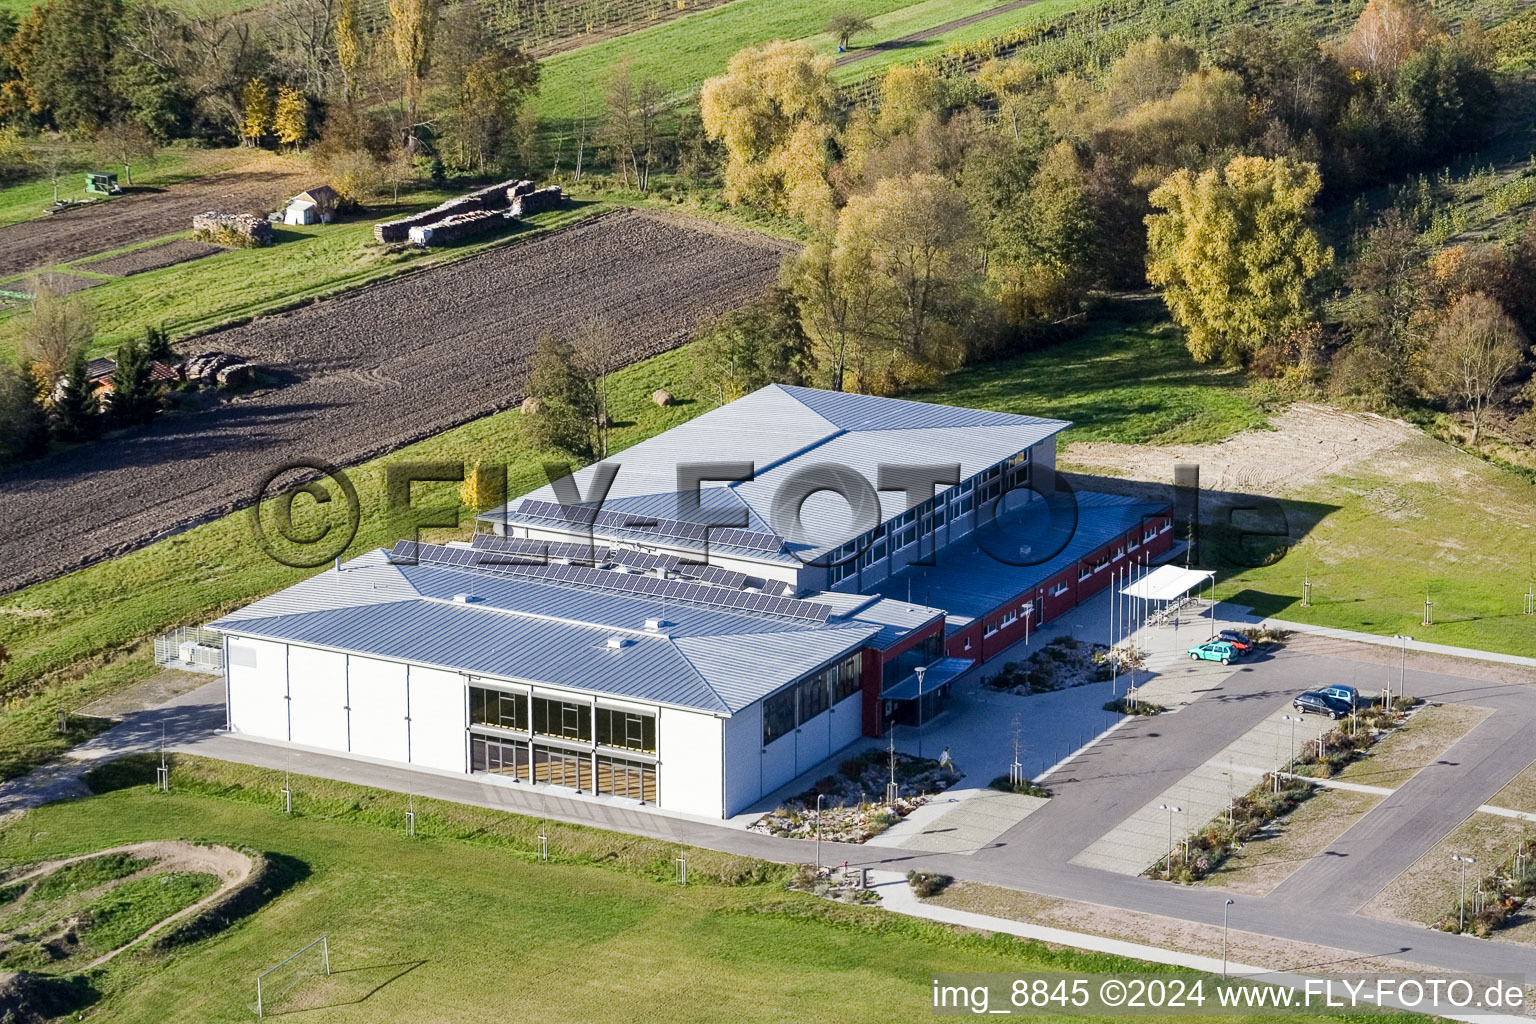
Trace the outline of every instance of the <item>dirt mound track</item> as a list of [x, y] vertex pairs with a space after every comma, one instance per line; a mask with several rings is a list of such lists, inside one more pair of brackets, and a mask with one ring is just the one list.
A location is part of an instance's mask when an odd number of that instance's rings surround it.
[[280, 367], [293, 378], [287, 385], [205, 413], [167, 419], [144, 432], [91, 445], [0, 473], [0, 594], [135, 546], [246, 502], [270, 471], [297, 457], [349, 465], [521, 401], [529, 356], [542, 332], [566, 330], [599, 316], [615, 326], [625, 363], [676, 347], [699, 320], [752, 299], [774, 276], [784, 247], [762, 237], [669, 217], [625, 211], [459, 262], [397, 279], [214, 335], [206, 344]]

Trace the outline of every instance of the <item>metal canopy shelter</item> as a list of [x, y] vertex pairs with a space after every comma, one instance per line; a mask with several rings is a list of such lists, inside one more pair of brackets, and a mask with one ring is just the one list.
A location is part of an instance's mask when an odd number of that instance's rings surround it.
[[1141, 577], [1123, 588], [1120, 592], [1125, 595], [1144, 600], [1164, 602], [1175, 600], [1214, 579], [1215, 572], [1188, 569], [1170, 565], [1164, 565]]
[[883, 691], [881, 697], [886, 700], [912, 700], [939, 689], [948, 684], [975, 664], [974, 659], [954, 658], [942, 658], [926, 667], [917, 669], [910, 675]]

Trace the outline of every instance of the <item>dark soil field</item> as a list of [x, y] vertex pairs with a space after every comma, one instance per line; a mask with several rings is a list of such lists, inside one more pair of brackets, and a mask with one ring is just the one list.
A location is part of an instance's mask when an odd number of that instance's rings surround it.
[[595, 318], [613, 325], [624, 363], [664, 351], [684, 341], [697, 321], [750, 300], [776, 275], [783, 243], [707, 223], [653, 214], [622, 211], [468, 259], [380, 284], [189, 342], [183, 349], [232, 351], [264, 366], [280, 385], [204, 411], [166, 417], [149, 429], [91, 444], [0, 473], [0, 594], [130, 548], [248, 502], [270, 472], [298, 458], [346, 466], [521, 401], [530, 355], [540, 334], [568, 332]]
[[7, 289], [18, 289], [29, 293], [39, 289], [46, 289], [55, 294], [68, 294], [104, 284], [105, 281], [87, 276], [60, 272], [46, 272], [29, 276], [6, 284]]
[[0, 228], [0, 279], [31, 269], [68, 262], [190, 228], [192, 216], [211, 210], [260, 213], [305, 185], [300, 174], [275, 171], [244, 171], [210, 175], [160, 189], [144, 189], [80, 208]]
[[210, 243], [191, 240], [177, 240], [120, 255], [78, 264], [80, 268], [97, 273], [122, 277], [175, 265], [225, 251], [222, 247]]

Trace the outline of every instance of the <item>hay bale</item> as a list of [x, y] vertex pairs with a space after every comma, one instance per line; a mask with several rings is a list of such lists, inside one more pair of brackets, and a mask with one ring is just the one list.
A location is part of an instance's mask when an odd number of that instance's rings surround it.
[[653, 403], [662, 408], [670, 407], [675, 404], [675, 398], [670, 392], [664, 389], [658, 389], [652, 392], [651, 398]]
[[520, 412], [525, 415], [531, 415], [539, 413], [542, 409], [542, 403], [536, 397], [530, 396], [523, 400], [520, 407]]

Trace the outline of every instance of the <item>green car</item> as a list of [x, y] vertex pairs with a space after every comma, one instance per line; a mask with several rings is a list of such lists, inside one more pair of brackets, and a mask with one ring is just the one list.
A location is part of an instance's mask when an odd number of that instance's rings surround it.
[[1236, 655], [1236, 650], [1232, 645], [1223, 641], [1212, 641], [1190, 647], [1187, 652], [1192, 660], [1218, 661], [1224, 665], [1229, 663]]

